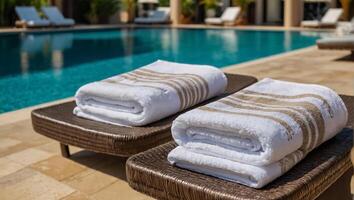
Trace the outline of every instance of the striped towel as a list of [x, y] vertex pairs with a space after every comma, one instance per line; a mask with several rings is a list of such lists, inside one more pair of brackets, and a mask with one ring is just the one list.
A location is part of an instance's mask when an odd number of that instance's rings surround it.
[[[345, 105], [340, 97], [332, 90], [323, 86], [293, 83], [269, 79], [265, 79], [241, 91], [220, 100], [198, 108], [181, 115], [173, 123], [172, 132], [174, 139], [180, 145], [167, 156], [171, 163], [184, 167], [248, 185], [254, 187], [261, 187], [287, 171], [303, 158], [312, 150], [339, 132], [345, 127], [348, 115]], [[187, 157], [186, 152], [190, 152]]]
[[74, 110], [74, 114], [81, 117], [112, 124], [127, 126], [142, 126], [151, 123], [188, 108], [210, 98], [223, 93], [227, 85], [227, 79], [223, 72], [216, 68], [210, 66], [182, 64], [164, 61], [158, 61], [131, 72], [112, 77], [101, 81], [92, 83], [85, 85], [78, 90], [75, 96], [77, 106]]

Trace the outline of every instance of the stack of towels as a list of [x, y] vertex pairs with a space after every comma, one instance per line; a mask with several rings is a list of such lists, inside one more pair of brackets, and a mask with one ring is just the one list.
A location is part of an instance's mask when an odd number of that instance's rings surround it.
[[312, 150], [339, 133], [346, 125], [348, 116], [346, 106], [340, 97], [332, 90], [323, 86], [294, 83], [269, 79], [265, 79], [232, 95], [217, 101], [182, 114], [173, 123], [172, 130], [173, 138], [179, 146], [170, 152], [168, 156], [169, 162], [179, 167], [257, 188], [261, 188], [286, 172], [299, 162]]
[[202, 65], [193, 65], [176, 63], [159, 60], [153, 63], [128, 73], [123, 74], [106, 79], [101, 81], [90, 83], [81, 87], [75, 95], [77, 107], [73, 110], [75, 115], [93, 120], [117, 125], [130, 126], [143, 126], [179, 112], [208, 99], [221, 94], [225, 91], [227, 84], [227, 79], [223, 72], [214, 67]]

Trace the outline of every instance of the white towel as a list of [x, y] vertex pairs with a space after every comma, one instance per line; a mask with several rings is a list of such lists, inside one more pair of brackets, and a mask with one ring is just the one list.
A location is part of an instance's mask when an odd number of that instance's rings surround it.
[[265, 166], [257, 166], [249, 165], [225, 159], [211, 156], [194, 152], [181, 146], [178, 146], [170, 152], [168, 156], [168, 160], [171, 164], [176, 165], [179, 167], [219, 178], [230, 181], [242, 184], [247, 186], [256, 188], [260, 188], [264, 186], [276, 178], [282, 175], [281, 167], [278, 162]]
[[[174, 122], [172, 128], [172, 134], [176, 142], [181, 146], [198, 155], [192, 161], [183, 157], [182, 150], [172, 151], [169, 155], [169, 160], [177, 165], [182, 166], [187, 163], [195, 164], [197, 168], [209, 167], [213, 171], [212, 175], [225, 178], [221, 175], [216, 174], [219, 168], [233, 166], [228, 172], [253, 177], [253, 183], [243, 182], [238, 179], [233, 180], [253, 187], [260, 187], [279, 176], [287, 171], [303, 158], [310, 151], [332, 137], [345, 127], [348, 116], [345, 105], [341, 98], [332, 90], [323, 86], [294, 83], [269, 79], [265, 79], [241, 91], [220, 100], [198, 108], [181, 115]], [[250, 165], [255, 165], [251, 168], [258, 168], [260, 173], [244, 170]], [[270, 178], [262, 175], [269, 173]], [[216, 161], [221, 163], [215, 164]]]
[[159, 60], [153, 63], [128, 73], [112, 77], [101, 81], [90, 83], [81, 87], [77, 92], [75, 96], [77, 106], [74, 110], [74, 114], [86, 118], [107, 123], [126, 126], [142, 126], [151, 123], [188, 108], [205, 100], [223, 93], [227, 85], [227, 79], [223, 72], [214, 67], [202, 65], [193, 65], [176, 63]]

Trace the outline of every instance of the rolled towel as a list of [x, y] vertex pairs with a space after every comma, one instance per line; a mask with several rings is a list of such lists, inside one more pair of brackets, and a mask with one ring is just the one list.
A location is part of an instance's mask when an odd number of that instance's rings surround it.
[[[234, 181], [254, 187], [261, 187], [287, 171], [303, 158], [312, 150], [341, 131], [346, 125], [348, 116], [346, 107], [341, 98], [332, 90], [323, 86], [315, 85], [294, 83], [269, 79], [264, 79], [256, 84], [220, 100], [198, 108], [181, 115], [173, 122], [172, 133], [174, 140], [181, 146], [169, 154], [168, 158], [170, 162], [182, 167], [186, 166], [193, 170], [207, 168], [211, 175], [227, 179], [217, 172], [227, 169], [227, 173], [233, 174], [238, 178], [240, 173], [244, 177], [252, 177], [253, 182], [245, 182], [235, 178]], [[259, 174], [250, 170], [244, 170], [250, 165], [254, 165], [250, 169], [259, 169]], [[188, 157], [184, 157], [185, 149], [193, 153]], [[197, 155], [201, 158], [192, 158], [192, 155]], [[215, 165], [216, 161], [221, 163]], [[265, 175], [269, 174], [270, 178]]]
[[127, 126], [142, 126], [151, 123], [188, 108], [212, 97], [219, 95], [225, 91], [227, 84], [227, 79], [223, 72], [214, 67], [203, 65], [193, 65], [176, 63], [159, 60], [153, 63], [128, 73], [123, 74], [106, 79], [101, 81], [90, 83], [79, 88], [75, 96], [77, 106], [74, 110], [74, 114], [81, 117], [112, 124]]

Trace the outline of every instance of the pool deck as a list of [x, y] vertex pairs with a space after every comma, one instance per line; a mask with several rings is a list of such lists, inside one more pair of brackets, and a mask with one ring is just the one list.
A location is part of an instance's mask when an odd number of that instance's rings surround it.
[[[30, 117], [32, 107], [0, 115], [0, 199], [31, 199], [35, 197], [41, 199], [109, 199], [116, 197], [123, 199], [152, 199], [133, 190], [126, 184], [125, 168], [125, 159], [95, 153], [72, 147], [73, 155], [69, 160], [60, 156], [59, 143], [35, 133], [32, 128]], [[266, 77], [299, 82], [321, 84], [330, 87], [341, 94], [354, 95], [354, 59], [349, 57], [350, 51], [319, 51], [315, 46], [305, 49], [224, 68], [225, 72], [242, 74], [255, 76], [260, 79]], [[59, 101], [59, 102], [71, 100], [72, 98]], [[352, 183], [352, 192], [354, 187]]]

